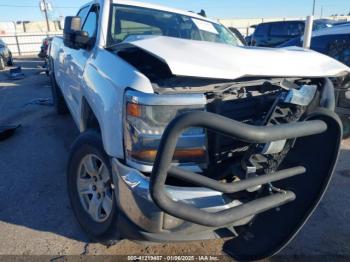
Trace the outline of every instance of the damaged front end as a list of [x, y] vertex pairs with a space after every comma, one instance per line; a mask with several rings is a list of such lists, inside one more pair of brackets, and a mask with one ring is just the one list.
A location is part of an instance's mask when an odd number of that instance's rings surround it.
[[[342, 123], [334, 112], [336, 106], [333, 83], [328, 78], [318, 77], [324, 69], [318, 68], [304, 72], [306, 76], [296, 77], [302, 71], [294, 66], [287, 77], [249, 77], [243, 76], [227, 81], [203, 76], [208, 72], [202, 72], [194, 65], [188, 68], [192, 76], [183, 76], [185, 71], [172, 54], [161, 49], [156, 56], [151, 44], [146, 41], [145, 47], [120, 46], [115, 53], [145, 75], [152, 83], [155, 94], [149, 94], [127, 89], [125, 97], [125, 122], [124, 127], [125, 165], [144, 173], [142, 180], [132, 171], [118, 171], [129, 175], [122, 176], [122, 180], [131, 188], [120, 193], [119, 204], [129, 218], [143, 230], [158, 235], [147, 238], [158, 241], [166, 239], [187, 240], [194, 236], [200, 239], [201, 232], [211, 228], [219, 238], [221, 229], [229, 230], [234, 238], [225, 242], [225, 251], [238, 260], [256, 260], [266, 258], [278, 252], [293, 238], [310, 216], [321, 200], [331, 179], [339, 154], [342, 135]], [[135, 198], [135, 191], [139, 186], [143, 190], [136, 204], [139, 210], [131, 210], [125, 203]], [[344, 68], [335, 63], [339, 70], [330, 71], [325, 75], [344, 72]], [[257, 65], [252, 71], [264, 71]], [[282, 53], [293, 59], [292, 53]], [[308, 56], [317, 56], [312, 53], [304, 53]], [[154, 220], [161, 221], [154, 227]], [[218, 194], [215, 201], [212, 194]], [[275, 60], [280, 58], [273, 53]], [[227, 72], [223, 69], [223, 78]], [[146, 47], [153, 52], [145, 51]], [[232, 71], [229, 67], [227, 75]], [[234, 53], [238, 50], [228, 50]], [[201, 59], [199, 55], [194, 59]]]
[[[125, 140], [127, 161], [128, 165], [147, 173], [152, 171], [150, 178], [150, 190], [153, 201], [168, 217], [198, 225], [217, 229], [230, 228], [237, 237], [225, 243], [225, 251], [238, 260], [255, 260], [273, 255], [286, 245], [306, 221], [320, 201], [329, 183], [338, 157], [342, 133], [341, 121], [333, 111], [335, 106], [332, 81], [325, 79], [282, 78], [258, 79], [243, 79], [239, 81], [213, 84], [212, 80], [200, 90], [190, 86], [187, 77], [185, 87], [179, 86], [180, 79], [159, 82], [154, 86], [158, 94], [144, 95], [134, 91], [127, 91], [125, 105], [126, 109]], [[178, 198], [174, 199], [167, 186], [182, 188], [205, 188], [222, 193], [225, 198], [234, 201], [240, 201], [236, 205], [215, 211], [202, 209]], [[164, 123], [175, 118], [170, 124], [165, 124], [157, 129], [153, 125], [162, 119]], [[167, 110], [173, 112], [171, 116], [167, 116]], [[193, 79], [194, 83], [205, 80]], [[174, 108], [174, 101], [180, 101]], [[175, 80], [177, 86], [172, 85]]]

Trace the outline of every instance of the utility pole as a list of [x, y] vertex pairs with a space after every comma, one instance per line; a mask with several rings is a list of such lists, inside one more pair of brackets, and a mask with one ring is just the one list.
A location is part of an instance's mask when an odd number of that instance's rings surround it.
[[316, 1], [317, 0], [313, 0], [313, 10], [312, 15], [314, 16], [315, 15]]
[[40, 2], [41, 11], [43, 11], [44, 12], [46, 21], [47, 27], [48, 32], [52, 31], [50, 29], [50, 23], [48, 17], [48, 5], [46, 1], [47, 0], [42, 0], [41, 4]]
[[323, 14], [324, 6], [322, 6], [321, 9], [321, 14], [320, 18], [322, 19], [323, 18]]
[[306, 20], [304, 36], [303, 41], [303, 48], [308, 49], [310, 49], [312, 37], [313, 21], [314, 16], [308, 16]]

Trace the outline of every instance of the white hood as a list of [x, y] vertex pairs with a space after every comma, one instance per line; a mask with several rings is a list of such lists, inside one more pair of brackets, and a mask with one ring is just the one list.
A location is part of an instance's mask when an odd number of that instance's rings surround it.
[[206, 78], [227, 79], [235, 79], [247, 76], [278, 77], [333, 77], [346, 72], [350, 73], [350, 68], [339, 62], [329, 57], [316, 52], [295, 47], [279, 49], [248, 47], [236, 47], [228, 45], [208, 42], [187, 40], [160, 36], [148, 37], [133, 41], [129, 41], [129, 44], [136, 46], [156, 56], [168, 64], [170, 69], [174, 75]]

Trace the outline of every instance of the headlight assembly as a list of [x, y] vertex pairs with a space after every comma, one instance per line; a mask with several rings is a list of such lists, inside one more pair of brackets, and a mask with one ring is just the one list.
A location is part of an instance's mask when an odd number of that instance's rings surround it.
[[[184, 113], [197, 110], [203, 111], [205, 108], [206, 100], [204, 95], [193, 94], [179, 95], [166, 95], [146, 94], [134, 91], [129, 91], [126, 93], [125, 106], [125, 116], [124, 131], [125, 153], [128, 164], [145, 172], [150, 172], [154, 161], [157, 154], [157, 150], [163, 133], [168, 124], [177, 116]], [[206, 142], [206, 134], [204, 129], [200, 128], [190, 128], [184, 132], [178, 142], [176, 151], [173, 158], [174, 164], [191, 165], [198, 165], [203, 164], [207, 161]]]

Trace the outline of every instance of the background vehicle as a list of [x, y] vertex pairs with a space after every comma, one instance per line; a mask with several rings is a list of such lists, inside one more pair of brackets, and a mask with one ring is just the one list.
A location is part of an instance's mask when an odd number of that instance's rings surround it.
[[41, 48], [39, 55], [38, 53], [39, 58], [40, 58], [44, 60], [44, 63], [43, 67], [46, 71], [46, 73], [49, 77], [48, 59], [48, 55], [50, 44], [53, 38], [52, 37], [48, 37], [44, 39]]
[[[349, 66], [350, 66], [350, 23], [345, 23], [347, 24], [338, 25], [330, 28], [326, 28], [312, 33], [311, 49], [313, 50], [329, 56]], [[279, 47], [286, 47], [295, 46], [302, 47], [303, 43], [303, 37], [298, 37], [290, 40], [278, 46]]]
[[[275, 47], [279, 45], [296, 37], [301, 36], [304, 34], [305, 25], [305, 21], [284, 21], [264, 23], [258, 25], [255, 31], [251, 37], [251, 46], [271, 47]], [[314, 30], [318, 30], [324, 28], [332, 26], [328, 21], [320, 20], [315, 20], [314, 23]]]
[[66, 18], [63, 38], [54, 37], [50, 49], [50, 71], [54, 104], [58, 113], [70, 112], [81, 133], [71, 149], [67, 171], [68, 189], [72, 208], [82, 228], [95, 240], [108, 241], [119, 236], [156, 242], [185, 241], [229, 237], [235, 237], [226, 243], [227, 252], [239, 260], [255, 260], [273, 255], [284, 247], [302, 226], [318, 205], [332, 177], [341, 144], [341, 123], [334, 111], [333, 83], [327, 78], [336, 75], [349, 75], [350, 68], [328, 57], [306, 50], [286, 51], [241, 47], [238, 39], [227, 29], [217, 22], [192, 13], [156, 5], [126, 1], [97, 0], [82, 7], [77, 16]]
[[[248, 46], [251, 46], [252, 44], [252, 38], [254, 33], [252, 33], [250, 34], [245, 37], [245, 40]], [[254, 25], [250, 26], [251, 29], [255, 31], [257, 26], [258, 25]]]
[[48, 37], [44, 39], [40, 49], [39, 55], [38, 53], [39, 58], [46, 59], [48, 57], [48, 53], [50, 42], [51, 42], [53, 38], [52, 37]]
[[[335, 26], [330, 28], [326, 28], [313, 33], [311, 44], [311, 49], [313, 50], [329, 56], [343, 63], [348, 66], [350, 66], [350, 23], [343, 23], [345, 24]], [[350, 113], [350, 79], [347, 78], [345, 79], [336, 80], [336, 104], [337, 108], [336, 111], [340, 114], [343, 121], [344, 126], [345, 130], [344, 132], [346, 137], [350, 136], [350, 119], [349, 121]], [[279, 46], [280, 47], [289, 47], [296, 46], [301, 47], [303, 44], [303, 37], [299, 37], [291, 40]]]
[[6, 66], [11, 66], [13, 65], [13, 61], [12, 54], [8, 47], [2, 39], [0, 39], [0, 70], [4, 70]]

